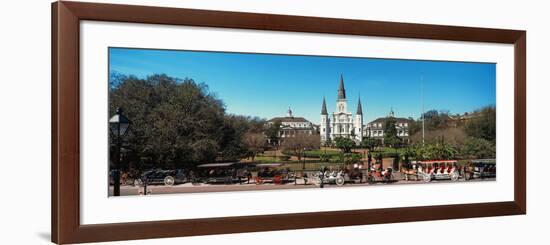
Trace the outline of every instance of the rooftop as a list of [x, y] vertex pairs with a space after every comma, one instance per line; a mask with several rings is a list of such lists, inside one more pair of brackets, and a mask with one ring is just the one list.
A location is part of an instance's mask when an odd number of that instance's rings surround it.
[[380, 117], [368, 123], [384, 123], [390, 118], [392, 118], [396, 120], [396, 123], [407, 123], [411, 122], [411, 120], [407, 118], [388, 117], [387, 117]]
[[267, 121], [270, 122], [280, 121], [283, 122], [309, 122], [308, 120], [302, 117], [276, 117], [269, 120]]

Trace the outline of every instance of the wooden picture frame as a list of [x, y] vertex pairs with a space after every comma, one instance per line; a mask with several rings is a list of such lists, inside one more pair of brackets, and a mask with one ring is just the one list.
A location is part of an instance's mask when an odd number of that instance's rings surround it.
[[[201, 235], [327, 227], [434, 220], [526, 214], [526, 31], [404, 23], [263, 14], [122, 5], [73, 2], [63, 2], [52, 3], [52, 114], [51, 205], [52, 209], [51, 226], [52, 241], [58, 244]], [[81, 225], [80, 220], [80, 166], [80, 159], [79, 32], [79, 23], [83, 20], [140, 23], [265, 30], [405, 38], [514, 44], [514, 80], [515, 87], [514, 110], [515, 114], [514, 171], [514, 201], [506, 202], [374, 209], [324, 212], [178, 220], [90, 225]]]

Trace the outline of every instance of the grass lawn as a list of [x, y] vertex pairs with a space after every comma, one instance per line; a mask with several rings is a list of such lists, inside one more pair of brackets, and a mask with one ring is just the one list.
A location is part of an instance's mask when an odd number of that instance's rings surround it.
[[[291, 163], [302, 164], [304, 161], [303, 157], [299, 162], [296, 158], [291, 158], [290, 160], [286, 161], [281, 160], [279, 157], [275, 158], [273, 156], [269, 156], [259, 155], [255, 157], [254, 162], [259, 163]], [[319, 163], [319, 159], [307, 157], [305, 161], [306, 161], [306, 165], [308, 163]], [[339, 160], [338, 156], [335, 156], [335, 158], [331, 159], [331, 162], [338, 162]]]
[[[305, 166], [305, 170], [312, 171], [319, 170], [325, 167], [325, 166], [329, 169], [338, 169], [344, 166], [340, 163], [332, 163], [312, 162], [306, 162]], [[280, 168], [289, 168], [291, 172], [292, 171], [299, 171], [303, 170], [303, 163], [300, 163], [294, 162], [292, 163], [286, 163]]]
[[326, 147], [322, 147], [321, 149], [312, 150], [308, 151], [305, 152], [306, 155], [311, 156], [319, 157], [321, 154], [325, 154], [325, 153], [330, 156], [337, 155], [341, 154], [339, 149], [330, 148]]
[[378, 148], [372, 151], [371, 150], [371, 154], [376, 154], [380, 152], [384, 154], [393, 154], [397, 152], [398, 153], [401, 155], [403, 155], [407, 150], [407, 148], [406, 147], [402, 148], [398, 148], [382, 147], [383, 148]]

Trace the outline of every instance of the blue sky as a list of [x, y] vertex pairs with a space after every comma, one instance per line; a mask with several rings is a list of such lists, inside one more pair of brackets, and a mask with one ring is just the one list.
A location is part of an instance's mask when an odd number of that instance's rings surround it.
[[425, 109], [448, 110], [452, 113], [462, 113], [474, 110], [484, 106], [496, 104], [496, 64], [486, 63], [402, 60], [316, 56], [281, 55], [185, 51], [139, 49], [109, 48], [109, 71], [142, 78], [155, 73], [181, 78], [191, 78], [198, 82], [206, 83], [212, 92], [224, 101], [228, 113], [255, 116], [268, 119], [277, 116], [284, 116], [289, 106], [296, 116], [302, 116], [315, 123], [319, 123], [322, 100], [325, 95], [329, 114], [335, 111], [335, 107], [340, 75], [343, 74], [348, 102], [348, 110], [355, 114], [359, 94], [361, 98], [365, 123], [388, 114], [392, 107], [397, 117], [421, 117], [421, 77], [423, 77], [424, 97]]

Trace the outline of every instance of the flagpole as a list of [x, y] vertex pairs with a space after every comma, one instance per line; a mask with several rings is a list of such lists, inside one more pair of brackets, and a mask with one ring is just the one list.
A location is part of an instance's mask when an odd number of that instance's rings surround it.
[[422, 112], [421, 116], [422, 120], [422, 143], [424, 146], [425, 142], [425, 129], [424, 106], [424, 88], [423, 75], [421, 75], [421, 108]]

